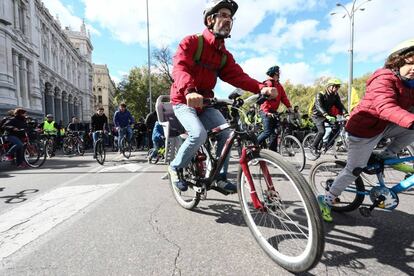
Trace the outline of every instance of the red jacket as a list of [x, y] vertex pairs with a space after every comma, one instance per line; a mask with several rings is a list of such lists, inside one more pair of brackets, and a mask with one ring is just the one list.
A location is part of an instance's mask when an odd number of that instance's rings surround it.
[[391, 122], [408, 129], [414, 122], [414, 114], [408, 111], [414, 104], [414, 89], [406, 88], [400, 79], [389, 69], [379, 69], [368, 79], [367, 83], [366, 92], [363, 98], [360, 102], [353, 110], [346, 126], [346, 130], [351, 134], [358, 137], [369, 138], [373, 137], [383, 132], [387, 125]]
[[[195, 53], [198, 47], [198, 39], [197, 35], [186, 36], [180, 43], [176, 52], [173, 58], [173, 70], [172, 75], [174, 82], [171, 87], [170, 92], [171, 104], [177, 104], [181, 103], [186, 104], [186, 100], [185, 96], [188, 91], [195, 90], [206, 98], [214, 97], [214, 93], [212, 90], [215, 86], [217, 81], [217, 77], [226, 82], [238, 88], [255, 93], [259, 93], [261, 89], [264, 85], [248, 76], [236, 62], [230, 52], [225, 48], [224, 39], [216, 39], [214, 35], [206, 28], [203, 33], [204, 40], [204, 44], [200, 62], [207, 66], [203, 66], [195, 63], [194, 58]], [[227, 56], [227, 60], [225, 65], [220, 71], [219, 69], [222, 58], [224, 52]]]
[[263, 112], [268, 113], [276, 113], [281, 101], [287, 108], [290, 108], [291, 106], [290, 102], [286, 94], [282, 85], [278, 82], [273, 81], [269, 79], [270, 80], [268, 80], [264, 82], [266, 86], [271, 87], [275, 87], [277, 90], [278, 94], [276, 98], [275, 99], [267, 100], [262, 104], [260, 108]]

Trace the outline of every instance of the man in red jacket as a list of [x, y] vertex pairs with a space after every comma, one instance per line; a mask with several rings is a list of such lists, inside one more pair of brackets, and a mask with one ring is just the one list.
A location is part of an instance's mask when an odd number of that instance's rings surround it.
[[276, 118], [276, 114], [279, 106], [281, 102], [287, 107], [289, 112], [292, 112], [291, 104], [284, 90], [283, 86], [279, 83], [280, 74], [280, 70], [279, 66], [271, 66], [267, 71], [268, 79], [264, 82], [267, 86], [276, 88], [278, 92], [277, 98], [266, 100], [260, 107], [260, 115], [262, 119], [264, 129], [262, 133], [258, 136], [258, 143], [261, 144], [264, 140], [270, 136], [270, 142], [269, 149], [277, 152], [277, 135], [278, 119]]
[[414, 114], [410, 111], [414, 104], [414, 38], [400, 44], [392, 50], [385, 63], [384, 68], [378, 69], [367, 81], [366, 93], [360, 103], [353, 110], [346, 126], [348, 133], [348, 156], [346, 166], [338, 176], [325, 195], [319, 195], [318, 200], [325, 221], [333, 221], [329, 209], [347, 186], [354, 182], [367, 164], [373, 150], [382, 138], [392, 138], [392, 142], [388, 146], [379, 156], [384, 159], [393, 157], [405, 147], [414, 141]]
[[[173, 107], [174, 113], [187, 132], [188, 137], [178, 151], [175, 158], [171, 163], [168, 169], [170, 179], [181, 191], [185, 191], [188, 187], [186, 182], [178, 177], [178, 170], [186, 167], [194, 156], [198, 149], [206, 141], [208, 130], [226, 123], [224, 117], [218, 110], [211, 108], [202, 108], [204, 98], [210, 98], [214, 96], [213, 90], [218, 78], [236, 87], [252, 92], [265, 94], [275, 98], [277, 94], [276, 89], [268, 87], [256, 80], [249, 77], [235, 61], [232, 55], [225, 47], [224, 39], [230, 37], [233, 21], [233, 17], [238, 8], [237, 3], [231, 0], [214, 0], [209, 3], [204, 11], [204, 23], [207, 28], [203, 31], [202, 35], [193, 35], [185, 37], [180, 43], [173, 59], [173, 70], [172, 74], [174, 81], [171, 87], [170, 96]], [[236, 192], [236, 186], [228, 181], [226, 177], [228, 164], [228, 159], [221, 172], [220, 178], [215, 183], [218, 188], [228, 192]], [[217, 153], [219, 156], [231, 130], [221, 131], [218, 137]]]

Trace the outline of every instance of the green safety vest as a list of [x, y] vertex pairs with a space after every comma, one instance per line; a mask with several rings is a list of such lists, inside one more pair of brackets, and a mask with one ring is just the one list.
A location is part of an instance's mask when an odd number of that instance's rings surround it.
[[44, 121], [43, 130], [45, 133], [52, 134], [57, 134], [57, 130], [54, 126], [55, 122], [53, 120], [50, 124], [48, 121]]

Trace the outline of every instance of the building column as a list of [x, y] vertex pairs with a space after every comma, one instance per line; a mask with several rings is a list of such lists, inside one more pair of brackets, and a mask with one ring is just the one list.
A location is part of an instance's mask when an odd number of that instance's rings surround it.
[[27, 74], [27, 63], [26, 58], [25, 58], [22, 56], [19, 57], [20, 73], [20, 88], [22, 99], [22, 106], [24, 107], [28, 107], [29, 103], [28, 98], [28, 86], [27, 79], [28, 81]]
[[55, 96], [54, 100], [55, 112], [55, 120], [58, 124], [62, 119], [63, 122], [62, 109], [62, 98], [60, 93], [56, 93]]
[[32, 95], [33, 77], [32, 66], [32, 62], [28, 60], [26, 60], [27, 72], [27, 107], [32, 108], [32, 101], [31, 99]]
[[73, 99], [71, 99], [68, 103], [69, 117], [69, 121], [72, 117], [73, 115], [74, 117], [73, 103]]
[[15, 52], [13, 52], [13, 59], [14, 69], [13, 67], [14, 72], [16, 88], [16, 92], [17, 106], [21, 106], [23, 105], [22, 100], [20, 82], [20, 72], [19, 55]]
[[19, 14], [19, 10], [18, 1], [16, 0], [14, 2], [14, 20], [15, 18], [14, 22], [15, 26], [16, 29], [20, 29]]
[[46, 86], [45, 97], [45, 106], [46, 114], [53, 114], [55, 117], [54, 112], [55, 114], [54, 105], [54, 95], [53, 90], [50, 85], [48, 85]]
[[64, 123], [64, 125], [67, 125], [69, 121], [69, 111], [68, 100], [66, 95], [65, 94], [62, 98], [62, 119]]

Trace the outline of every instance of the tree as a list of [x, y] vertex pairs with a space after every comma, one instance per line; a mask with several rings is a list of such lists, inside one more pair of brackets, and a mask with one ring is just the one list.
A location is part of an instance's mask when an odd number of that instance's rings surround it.
[[153, 56], [156, 61], [156, 65], [155, 63], [156, 68], [160, 71], [162, 76], [171, 84], [173, 83], [173, 79], [170, 73], [170, 67], [172, 64], [172, 55], [170, 49], [165, 46], [159, 49], [155, 49], [153, 52]]
[[[115, 97], [117, 103], [124, 102], [126, 103], [128, 109], [136, 119], [147, 116], [146, 115], [149, 111], [149, 104], [148, 69], [145, 66], [141, 67], [136, 67], [132, 68], [127, 76], [119, 83]], [[160, 95], [169, 93], [170, 83], [166, 80], [164, 75], [153, 73], [151, 74], [152, 96], [152, 101], [154, 104], [159, 95]]]

